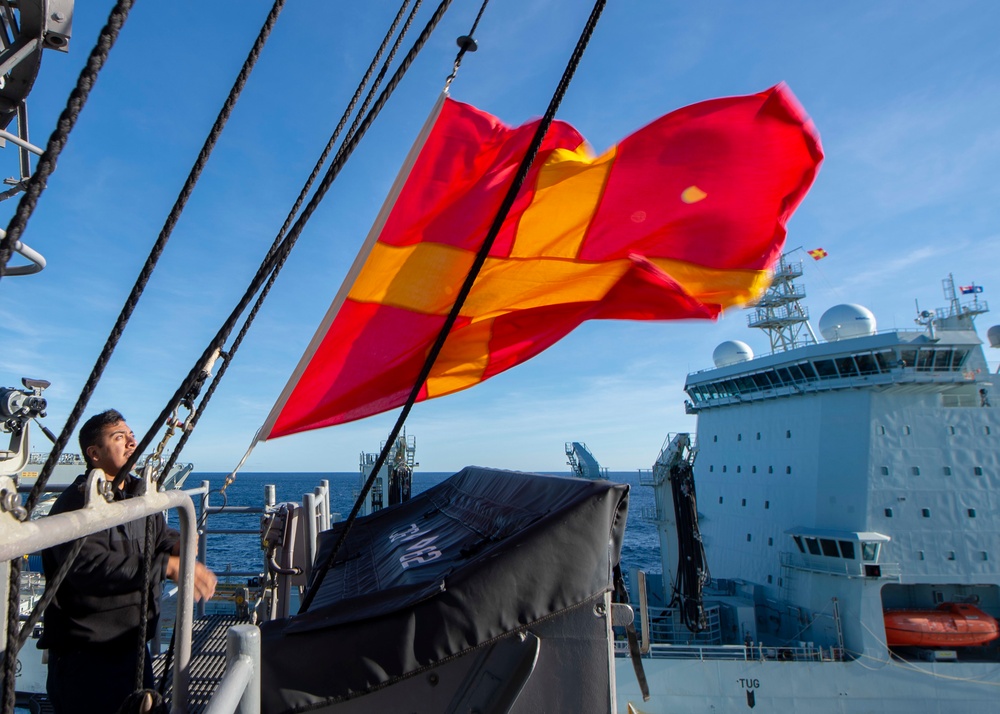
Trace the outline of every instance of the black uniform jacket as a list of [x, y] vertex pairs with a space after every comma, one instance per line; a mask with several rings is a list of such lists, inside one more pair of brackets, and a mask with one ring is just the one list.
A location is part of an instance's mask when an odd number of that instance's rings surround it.
[[[83, 548], [45, 613], [43, 635], [38, 647], [63, 652], [81, 649], [94, 645], [130, 644], [135, 646], [140, 620], [145, 521], [141, 519], [84, 537]], [[160, 584], [165, 574], [169, 553], [179, 538], [177, 531], [167, 528], [163, 514], [152, 515], [155, 548], [150, 570], [151, 590], [147, 614], [147, 640], [152, 637], [158, 624], [160, 605]], [[83, 507], [86, 475], [82, 475], [58, 498], [51, 511], [51, 515]], [[46, 580], [51, 583], [73, 543], [67, 543], [42, 551], [42, 559]], [[129, 478], [123, 491], [116, 492], [116, 500], [133, 497], [141, 484], [138, 480]]]

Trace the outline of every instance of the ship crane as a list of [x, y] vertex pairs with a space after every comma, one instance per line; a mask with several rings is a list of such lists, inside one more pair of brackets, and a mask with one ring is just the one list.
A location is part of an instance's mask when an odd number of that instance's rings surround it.
[[[689, 433], [679, 433], [668, 438], [668, 443], [662, 450], [653, 467], [653, 480], [661, 529], [662, 546], [664, 550], [664, 568], [672, 559], [668, 554], [676, 554], [676, 574], [671, 585], [671, 606], [677, 606], [684, 624], [692, 633], [702, 632], [708, 628], [703, 599], [703, 590], [710, 576], [698, 521], [697, 503], [693, 473], [695, 453]], [[670, 544], [669, 520], [672, 512], [676, 539]]]
[[596, 459], [583, 442], [566, 442], [565, 447], [566, 456], [574, 476], [586, 479], [607, 479], [608, 469], [601, 467]]

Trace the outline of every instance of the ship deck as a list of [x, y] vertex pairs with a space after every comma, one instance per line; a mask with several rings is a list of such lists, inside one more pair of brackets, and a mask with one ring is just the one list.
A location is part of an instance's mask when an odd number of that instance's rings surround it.
[[[193, 624], [192, 657], [191, 661], [187, 713], [192, 714], [200, 714], [205, 711], [225, 671], [226, 663], [226, 642], [227, 632], [230, 627], [246, 622], [230, 614], [218, 614], [196, 619]], [[169, 700], [172, 690], [172, 667], [165, 653], [153, 657], [154, 678], [159, 682], [167, 669], [164, 687], [165, 696]]]

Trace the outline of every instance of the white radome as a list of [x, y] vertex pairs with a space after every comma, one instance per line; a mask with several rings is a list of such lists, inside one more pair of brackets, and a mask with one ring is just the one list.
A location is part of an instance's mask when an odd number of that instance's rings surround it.
[[717, 346], [713, 353], [713, 360], [716, 367], [724, 367], [752, 360], [754, 356], [752, 350], [749, 345], [741, 341], [735, 340], [724, 342]]
[[872, 335], [876, 330], [876, 321], [872, 312], [866, 307], [855, 304], [841, 304], [830, 308], [821, 317], [819, 323], [819, 329], [824, 339], [830, 342], [848, 338]]

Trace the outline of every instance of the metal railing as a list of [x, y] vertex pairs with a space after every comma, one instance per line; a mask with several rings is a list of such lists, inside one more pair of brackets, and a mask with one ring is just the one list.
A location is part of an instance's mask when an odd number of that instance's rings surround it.
[[[6, 562], [31, 553], [169, 510], [178, 509], [180, 530], [180, 569], [177, 610], [179, 626], [176, 633], [173, 677], [175, 694], [171, 711], [179, 714], [186, 711], [192, 641], [194, 573], [197, 545], [195, 537], [197, 524], [193, 502], [186, 492], [175, 490], [157, 492], [151, 478], [147, 482], [147, 492], [144, 496], [108, 503], [99, 492], [99, 483], [106, 481], [103, 471], [91, 470], [87, 481], [85, 505], [80, 509], [46, 517], [38, 520], [20, 521], [7, 512], [0, 513], [0, 562]], [[3, 605], [8, 601], [4, 591]]]

